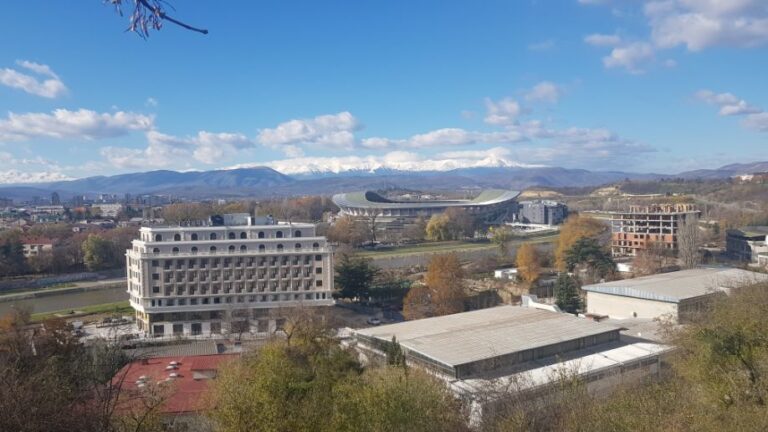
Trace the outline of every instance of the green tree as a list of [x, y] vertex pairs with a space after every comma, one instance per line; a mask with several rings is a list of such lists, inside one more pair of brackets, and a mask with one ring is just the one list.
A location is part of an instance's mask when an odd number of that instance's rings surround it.
[[7, 238], [0, 246], [0, 276], [10, 276], [24, 274], [27, 270], [27, 265], [23, 250], [23, 245], [18, 238]]
[[509, 227], [503, 226], [499, 226], [497, 227], [490, 227], [489, 233], [491, 241], [499, 247], [499, 251], [502, 257], [507, 257], [508, 253], [508, 243], [514, 239], [514, 235], [512, 231]]
[[336, 273], [335, 278], [335, 283], [339, 290], [338, 295], [343, 298], [360, 299], [369, 297], [372, 283], [378, 273], [378, 269], [372, 265], [371, 260], [366, 258], [356, 258], [344, 253], [335, 268]]
[[112, 268], [115, 261], [115, 251], [112, 242], [97, 234], [90, 234], [82, 244], [82, 248], [84, 256], [84, 262], [88, 270], [94, 271]]
[[561, 273], [557, 279], [554, 288], [557, 306], [561, 309], [569, 313], [577, 313], [582, 307], [582, 301], [580, 296], [578, 283], [576, 279], [566, 273]]
[[401, 346], [397, 340], [394, 334], [390, 343], [387, 347], [386, 355], [387, 359], [387, 364], [391, 366], [395, 366], [406, 367], [406, 358]]
[[568, 271], [572, 272], [580, 266], [584, 266], [589, 273], [602, 278], [614, 273], [616, 270], [616, 264], [608, 252], [602, 248], [596, 239], [584, 237], [576, 241], [571, 248], [567, 251], [565, 259]]

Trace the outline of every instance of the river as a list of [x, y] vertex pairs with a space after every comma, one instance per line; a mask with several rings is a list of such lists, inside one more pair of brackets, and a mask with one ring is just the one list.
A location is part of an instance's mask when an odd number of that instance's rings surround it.
[[118, 302], [128, 300], [128, 296], [125, 286], [79, 292], [73, 292], [58, 294], [36, 298], [32, 298], [12, 301], [8, 302], [0, 302], [0, 317], [10, 310], [14, 307], [30, 307], [33, 313], [41, 313], [71, 309], [75, 309], [91, 305]]

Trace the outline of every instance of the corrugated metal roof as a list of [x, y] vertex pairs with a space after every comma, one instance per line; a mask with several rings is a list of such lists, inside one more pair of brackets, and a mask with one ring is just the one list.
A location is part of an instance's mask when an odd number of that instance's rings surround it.
[[618, 331], [618, 327], [580, 318], [567, 314], [515, 306], [502, 306], [481, 310], [357, 330], [358, 334], [390, 342], [394, 334], [401, 346], [452, 367], [477, 361], [590, 336]]
[[768, 275], [739, 269], [718, 267], [685, 270], [642, 277], [583, 286], [582, 289], [586, 291], [672, 303], [678, 303], [683, 300], [729, 290], [736, 287], [768, 281]]

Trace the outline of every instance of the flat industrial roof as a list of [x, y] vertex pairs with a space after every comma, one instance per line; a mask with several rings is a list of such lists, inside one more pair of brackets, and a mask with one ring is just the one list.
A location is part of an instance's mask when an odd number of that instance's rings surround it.
[[398, 201], [390, 200], [372, 191], [360, 191], [337, 194], [332, 197], [333, 202], [340, 207], [381, 208], [434, 208], [453, 207], [476, 206], [483, 206], [496, 204], [513, 200], [519, 196], [520, 192], [507, 190], [493, 189], [489, 189], [481, 192], [478, 196], [471, 200], [448, 200], [426, 201]]
[[592, 321], [567, 314], [517, 306], [502, 306], [487, 309], [411, 321], [358, 330], [357, 334], [390, 342], [393, 335], [403, 347], [451, 367], [522, 351], [552, 345], [571, 340], [617, 331], [619, 327]]
[[673, 303], [678, 303], [683, 300], [702, 296], [718, 292], [726, 291], [732, 288], [768, 281], [768, 275], [734, 268], [712, 267], [710, 268], [700, 268], [653, 275], [630, 279], [587, 285], [582, 287], [584, 291]]

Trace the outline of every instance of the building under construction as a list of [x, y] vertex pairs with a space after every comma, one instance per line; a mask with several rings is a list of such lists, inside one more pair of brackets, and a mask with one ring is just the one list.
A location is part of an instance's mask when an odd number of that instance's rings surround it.
[[612, 255], [616, 257], [635, 256], [639, 250], [645, 249], [654, 243], [663, 245], [663, 249], [676, 252], [678, 248], [678, 230], [681, 224], [688, 218], [697, 217], [700, 213], [693, 204], [655, 204], [646, 206], [630, 206], [629, 212], [611, 212], [612, 246]]

